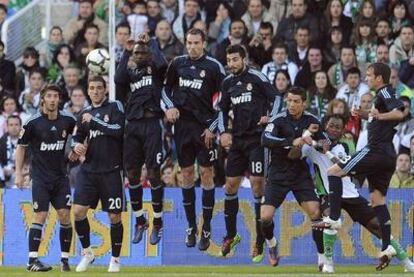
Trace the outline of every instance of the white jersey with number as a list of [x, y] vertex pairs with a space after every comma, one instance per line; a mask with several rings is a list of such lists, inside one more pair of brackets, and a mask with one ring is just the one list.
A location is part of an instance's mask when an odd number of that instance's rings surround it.
[[[329, 192], [329, 185], [327, 173], [329, 166], [330, 168], [333, 164], [326, 155], [318, 151], [311, 146], [305, 144], [302, 148], [302, 157], [308, 157], [319, 169], [323, 185], [326, 191]], [[351, 181], [350, 177], [347, 176], [342, 178], [343, 187], [343, 191], [342, 198], [354, 198], [359, 197], [359, 194], [354, 183]], [[337, 143], [331, 150], [332, 154], [339, 158], [348, 156], [343, 145]]]

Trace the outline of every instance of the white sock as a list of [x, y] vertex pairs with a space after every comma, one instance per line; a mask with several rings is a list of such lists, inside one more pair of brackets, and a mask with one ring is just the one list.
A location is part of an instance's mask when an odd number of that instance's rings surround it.
[[61, 258], [68, 259], [69, 257], [69, 253], [67, 252], [61, 252]]
[[401, 264], [405, 265], [409, 265], [413, 263], [412, 262], [408, 257], [406, 258], [405, 259], [401, 261]]
[[133, 212], [133, 213], [135, 217], [139, 217], [143, 215], [144, 213], [143, 209], [136, 211]]
[[277, 242], [274, 236], [271, 240], [267, 240], [266, 238], [266, 242], [269, 248], [274, 247], [277, 245]]
[[29, 258], [37, 258], [38, 256], [38, 252], [29, 252]]

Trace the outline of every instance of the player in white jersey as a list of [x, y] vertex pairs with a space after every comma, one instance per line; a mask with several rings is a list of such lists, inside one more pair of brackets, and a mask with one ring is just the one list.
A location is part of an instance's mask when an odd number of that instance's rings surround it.
[[[329, 185], [327, 173], [328, 168], [338, 161], [349, 159], [347, 148], [345, 144], [341, 144], [338, 140], [342, 137], [345, 125], [344, 119], [336, 114], [328, 118], [325, 129], [330, 140], [330, 142], [318, 143], [316, 148], [306, 144], [302, 148], [302, 157], [307, 157], [314, 163], [316, 175], [315, 182], [316, 189], [321, 201], [321, 211], [325, 217], [329, 215], [329, 204], [328, 199]], [[354, 222], [357, 222], [366, 228], [367, 230], [378, 238], [382, 238], [377, 217], [372, 207], [366, 199], [360, 195], [355, 185], [348, 176], [342, 178], [343, 187], [341, 208], [345, 210], [350, 216]], [[336, 239], [336, 235], [337, 231], [333, 229], [324, 229], [324, 255], [318, 254], [318, 264], [321, 271], [330, 273], [334, 272], [333, 259], [333, 246]], [[392, 239], [391, 244], [397, 251], [397, 257], [401, 262], [406, 272], [414, 272], [414, 265], [409, 259], [406, 253], [396, 240]]]

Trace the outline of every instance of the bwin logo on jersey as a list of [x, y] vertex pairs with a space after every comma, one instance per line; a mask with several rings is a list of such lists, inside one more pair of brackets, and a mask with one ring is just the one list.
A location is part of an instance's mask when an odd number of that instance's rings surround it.
[[95, 138], [99, 136], [103, 135], [103, 133], [101, 131], [97, 130], [90, 130], [89, 133], [89, 139]]
[[64, 140], [60, 140], [55, 143], [51, 143], [49, 144], [42, 142], [40, 146], [40, 151], [59, 151], [64, 149], [65, 142]]
[[239, 96], [235, 97], [231, 97], [232, 104], [235, 105], [243, 103], [251, 102], [252, 100], [252, 96], [251, 92], [245, 92], [247, 93], [243, 93]]
[[201, 89], [203, 84], [203, 80], [196, 79], [192, 80], [190, 80], [184, 79], [180, 77], [179, 80], [179, 86], [182, 87], [187, 87], [200, 90]]
[[132, 84], [130, 84], [131, 90], [133, 92], [145, 86], [151, 86], [152, 84], [152, 76], [144, 76], [141, 80]]

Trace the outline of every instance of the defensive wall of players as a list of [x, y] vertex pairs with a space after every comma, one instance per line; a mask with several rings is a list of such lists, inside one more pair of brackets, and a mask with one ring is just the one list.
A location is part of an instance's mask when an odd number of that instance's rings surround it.
[[[152, 246], [146, 238], [138, 245], [129, 243], [133, 232], [134, 219], [130, 207], [122, 216], [124, 224], [124, 241], [121, 253], [122, 265], [202, 265], [251, 264], [250, 254], [255, 241], [254, 206], [250, 190], [244, 189], [239, 190], [240, 208], [237, 226], [242, 240], [235, 253], [225, 258], [219, 257], [221, 241], [225, 233], [224, 214], [224, 192], [219, 188], [216, 192], [216, 203], [212, 225], [212, 244], [206, 253], [194, 248], [187, 248], [184, 243], [186, 223], [181, 191], [177, 189], [166, 189], [165, 194], [163, 239], [158, 246]], [[6, 266], [21, 266], [27, 263], [27, 235], [33, 213], [30, 190], [1, 190], [0, 195], [0, 264]], [[317, 260], [315, 247], [311, 236], [309, 219], [303, 214], [292, 195], [290, 195], [276, 214], [275, 223], [275, 234], [280, 244], [281, 265], [286, 264], [315, 264]], [[339, 232], [339, 239], [335, 247], [334, 256], [337, 264], [373, 264], [378, 253], [379, 241], [358, 224], [353, 224], [349, 216], [344, 212], [345, 219], [343, 227]], [[398, 239], [411, 258], [414, 251], [413, 247], [414, 231], [413, 227], [414, 207], [414, 189], [390, 189], [388, 198], [392, 221], [393, 236]], [[109, 260], [111, 248], [107, 215], [99, 210], [91, 212], [90, 222], [92, 234], [91, 241], [95, 254], [98, 258], [95, 264], [106, 266]], [[39, 254], [48, 263], [56, 265], [59, 261], [59, 225], [56, 212], [52, 210], [45, 226]], [[71, 264], [77, 263], [80, 258], [80, 242], [74, 238], [71, 250]], [[151, 221], [152, 211], [150, 191], [144, 190], [144, 208]], [[201, 219], [201, 203], [197, 203], [197, 213]], [[368, 191], [362, 190], [362, 195], [367, 196]], [[197, 190], [197, 194], [201, 194], [201, 190]]]

